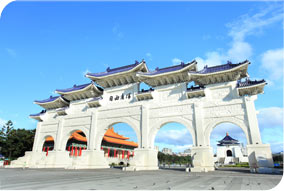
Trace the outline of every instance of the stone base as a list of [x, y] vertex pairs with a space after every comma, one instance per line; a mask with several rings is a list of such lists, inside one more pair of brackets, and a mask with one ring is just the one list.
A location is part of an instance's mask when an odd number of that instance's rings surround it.
[[247, 145], [248, 156], [250, 168], [251, 172], [262, 173], [273, 173], [275, 172], [274, 167], [274, 163], [272, 157], [271, 149], [269, 144], [255, 144], [253, 145]]
[[148, 170], [158, 170], [158, 159], [157, 157], [158, 151], [154, 149], [142, 149], [138, 148], [140, 149], [135, 149], [134, 152], [135, 154], [131, 163], [130, 166], [125, 169], [133, 171]]
[[98, 150], [89, 151], [91, 150], [83, 150], [82, 152], [82, 156], [78, 157], [74, 157], [72, 160], [72, 164], [71, 165], [66, 167], [68, 169], [97, 169], [110, 168], [106, 159], [104, 156], [104, 151]]
[[210, 147], [193, 147], [191, 151], [192, 160], [193, 168], [191, 168], [191, 172], [204, 172], [213, 171], [215, 170], [214, 165], [214, 161], [212, 148]]
[[47, 157], [45, 152], [26, 152], [24, 157], [21, 157], [11, 162], [11, 165], [7, 166], [7, 168], [27, 168], [25, 167], [32, 168], [55, 168], [78, 169], [92, 169], [109, 168], [108, 162], [107, 161], [104, 156], [104, 152], [102, 151], [95, 151], [83, 150], [82, 152], [82, 156], [75, 157], [71, 157], [69, 156], [69, 152], [65, 151], [49, 151], [48, 155]]

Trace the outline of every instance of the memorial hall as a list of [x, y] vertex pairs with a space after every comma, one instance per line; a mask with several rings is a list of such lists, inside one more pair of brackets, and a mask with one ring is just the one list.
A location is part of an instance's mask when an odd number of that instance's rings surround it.
[[[163, 125], [174, 122], [179, 123], [186, 127], [192, 136], [193, 144], [191, 151], [192, 161], [191, 172], [206, 172], [215, 170], [213, 152], [210, 142], [210, 136], [213, 129], [221, 123], [232, 123], [241, 128], [246, 137], [247, 143], [246, 148], [247, 156], [251, 171], [263, 173], [273, 171], [273, 163], [270, 145], [262, 143], [257, 118], [257, 114], [254, 103], [259, 94], [263, 94], [266, 80], [250, 80], [248, 72], [248, 68], [251, 63], [247, 60], [239, 63], [228, 62], [221, 65], [211, 67], [207, 66], [200, 70], [196, 69], [198, 64], [195, 60], [189, 62], [163, 68], [158, 67], [150, 71], [144, 60], [133, 64], [112, 68], [108, 67], [105, 71], [96, 73], [87, 73], [86, 77], [91, 81], [86, 84], [67, 87], [55, 87], [58, 96], [51, 96], [46, 99], [33, 101], [44, 110], [36, 114], [31, 114], [30, 117], [38, 121], [32, 151], [25, 152], [25, 156], [19, 158], [11, 163], [11, 167], [46, 168], [89, 169], [95, 169], [110, 168], [111, 158], [117, 158], [128, 161], [129, 165], [126, 169], [131, 171], [148, 170], [158, 170], [157, 150], [154, 145], [156, 134]], [[126, 123], [135, 131], [137, 138], [137, 143], [130, 141], [125, 137], [113, 131], [113, 126], [118, 123]], [[141, 83], [148, 85], [149, 89], [141, 89]]]

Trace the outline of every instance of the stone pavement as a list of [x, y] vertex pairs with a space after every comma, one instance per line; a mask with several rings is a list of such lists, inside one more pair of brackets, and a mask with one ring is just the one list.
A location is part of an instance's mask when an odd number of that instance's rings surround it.
[[6, 190], [10, 189], [17, 190], [33, 189], [38, 190], [112, 190], [193, 190], [249, 190], [267, 190], [273, 188], [281, 181], [282, 175], [270, 174], [252, 174], [246, 169], [224, 169], [206, 173], [190, 173], [180, 170], [174, 170], [140, 171], [135, 172], [123, 171], [120, 169], [113, 169], [79, 170], [55, 169], [8, 169], [0, 168], [0, 190]]

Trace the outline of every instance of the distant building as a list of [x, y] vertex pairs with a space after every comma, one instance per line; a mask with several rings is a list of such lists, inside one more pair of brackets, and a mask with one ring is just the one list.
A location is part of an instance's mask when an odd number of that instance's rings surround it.
[[172, 155], [173, 153], [172, 154], [172, 149], [167, 148], [163, 148], [162, 151], [162, 153]]
[[227, 134], [229, 133], [226, 133], [226, 136], [221, 140], [219, 142], [218, 140], [219, 144], [217, 144], [217, 155], [218, 156], [214, 157], [216, 163], [217, 162], [220, 164], [233, 164], [243, 162], [248, 162], [247, 152], [245, 147], [241, 144], [237, 141], [239, 140], [234, 139]]

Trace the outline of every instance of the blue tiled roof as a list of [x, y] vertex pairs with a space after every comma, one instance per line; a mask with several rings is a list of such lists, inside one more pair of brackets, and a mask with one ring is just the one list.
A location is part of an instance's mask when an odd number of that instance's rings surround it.
[[31, 114], [28, 116], [35, 116], [33, 117], [39, 116], [44, 113], [46, 112], [46, 110], [42, 110], [41, 112], [35, 114]]
[[[60, 92], [64, 92], [65, 93], [79, 90], [83, 89], [91, 84], [93, 84], [93, 82], [91, 82], [89, 83], [80, 85], [76, 85], [76, 83], [72, 88], [62, 89], [56, 89], [56, 91]], [[103, 91], [103, 89], [99, 87], [97, 87], [99, 90]]]
[[100, 97], [94, 97], [94, 98], [90, 100], [90, 102], [93, 101], [102, 100], [104, 98]]
[[97, 77], [101, 77], [117, 73], [128, 71], [134, 68], [141, 63], [137, 62], [139, 61], [135, 61], [135, 64], [128, 65], [116, 68], [110, 69], [110, 67], [107, 68], [105, 72], [95, 73], [87, 73], [87, 75]]
[[186, 64], [183, 63], [183, 62], [179, 65], [177, 65], [163, 68], [159, 68], [157, 67], [154, 71], [146, 72], [148, 73], [143, 73], [143, 75], [155, 75], [163, 73], [171, 72], [180, 70], [192, 64], [193, 64], [193, 62]]
[[77, 85], [75, 84], [72, 88], [62, 89], [56, 89], [56, 91], [62, 92], [66, 92], [64, 93], [69, 92], [70, 92], [83, 89], [91, 84], [92, 83], [89, 83], [81, 85]]
[[260, 84], [266, 82], [263, 78], [263, 80], [256, 81], [258, 80], [252, 81], [248, 79], [247, 80], [243, 82], [239, 81], [238, 80], [237, 87], [237, 88], [251, 86], [258, 84]]
[[219, 145], [223, 145], [226, 144], [224, 145], [229, 144], [239, 144], [238, 141], [239, 140], [236, 140], [231, 137], [227, 134], [221, 141], [217, 141], [221, 144], [217, 144]]
[[[54, 101], [60, 97], [61, 96], [53, 96], [55, 97], [51, 96], [47, 99], [43, 100], [35, 100], [35, 102], [40, 103], [46, 103]], [[62, 97], [61, 97], [64, 101], [69, 102], [69, 101], [65, 99]]]
[[195, 73], [205, 74], [217, 72], [228, 70], [229, 70], [245, 63], [248, 62], [247, 60], [245, 61], [237, 64], [233, 64], [229, 61], [228, 60], [227, 64], [220, 65], [211, 67], [208, 67], [207, 65], [201, 70]]

